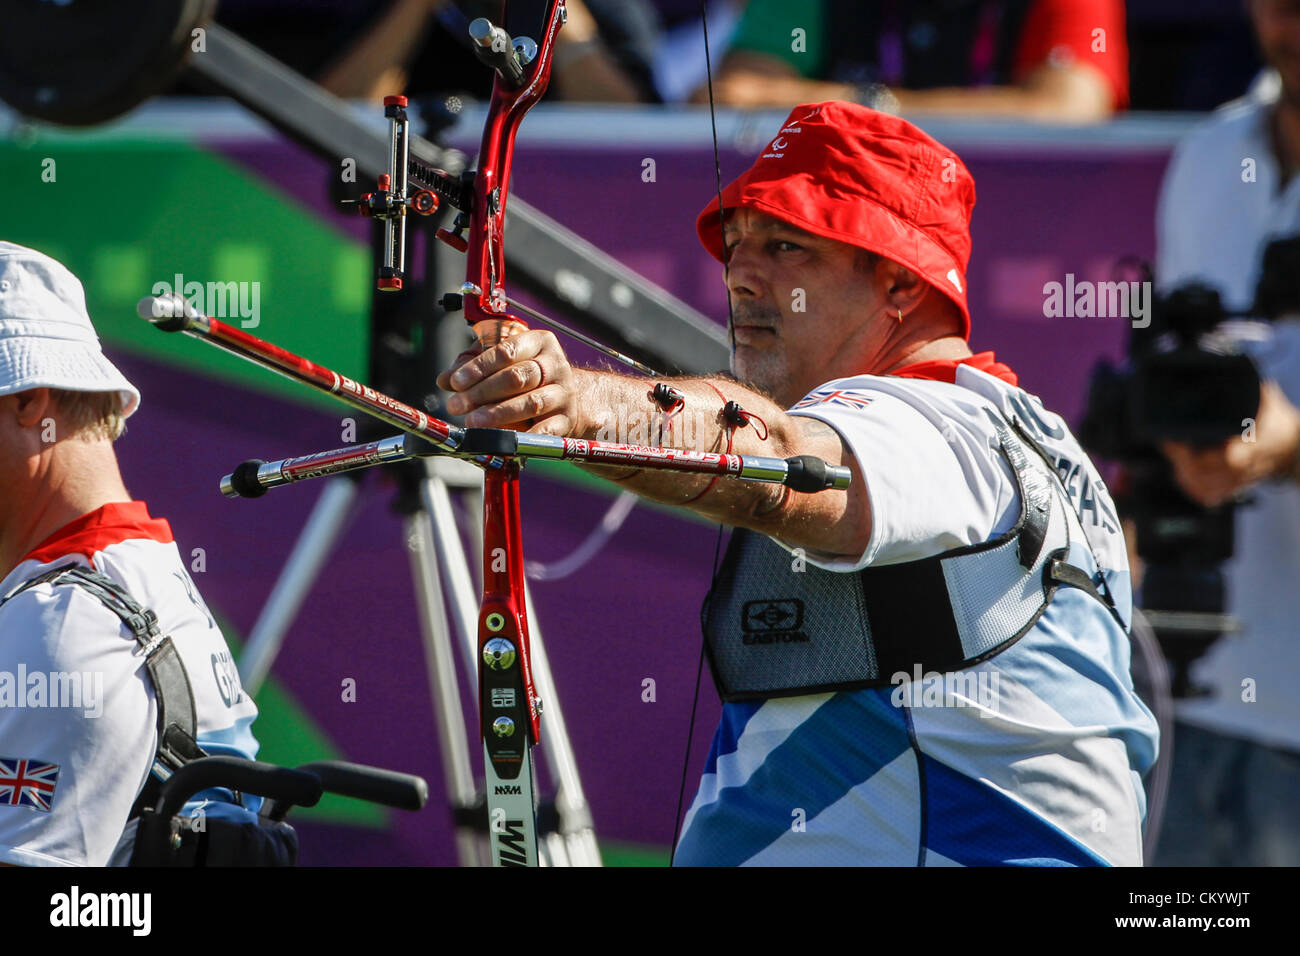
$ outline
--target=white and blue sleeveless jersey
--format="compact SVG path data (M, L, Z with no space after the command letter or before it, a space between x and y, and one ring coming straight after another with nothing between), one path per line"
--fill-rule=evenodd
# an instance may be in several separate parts
M1024 637L986 661L953 675L924 675L894 687L725 704L696 798L688 812L675 856L676 865L1140 865L1145 799L1140 776L1154 763L1158 741L1157 723L1132 688L1128 635L1105 606L1079 588L1063 586ZM863 375L826 384L798 403L791 413L812 415L835 427L863 467L874 519L871 540L858 559L808 553L810 563L841 572L916 559L987 540L1013 527L1020 514L1019 490L983 408L990 403L1025 423L1052 459L1078 518L1067 561L1105 583L1126 626L1131 621L1132 603L1123 533L1105 485L1061 418L1002 377L959 363L952 382Z

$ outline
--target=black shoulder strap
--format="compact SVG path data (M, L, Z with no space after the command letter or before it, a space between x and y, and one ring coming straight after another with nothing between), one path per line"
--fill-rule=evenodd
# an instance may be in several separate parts
M1126 633L1131 629L1124 621L1105 578L1104 567L1087 535L1086 529L1083 529L1084 544L1089 549L1101 578L1100 591L1086 573L1079 569L1057 561L1049 573L1053 579L1083 589L1106 606ZM1063 492L1069 508L1069 493L1056 469L1052 458L1017 416L1012 416L1010 423L1016 433L1042 460Z
M0 599L0 607L22 591L46 583L54 585L69 584L81 587L117 616L136 638L146 657L145 666L154 687L157 704L158 746L150 776L132 810L131 817L135 817L143 807L151 807L161 782L181 766L206 754L197 743L197 718L192 688L183 662L170 637L161 635L155 611L143 607L117 582L92 569L70 564L49 570L13 588Z

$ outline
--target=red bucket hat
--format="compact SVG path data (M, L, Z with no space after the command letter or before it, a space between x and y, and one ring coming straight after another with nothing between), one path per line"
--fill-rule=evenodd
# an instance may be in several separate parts
M723 208L745 207L765 213L806 231L881 254L915 272L959 306L963 319L962 338L969 338L970 324L966 295L966 272L971 250L969 223L975 200L974 178L954 153L902 118L847 102L831 101L797 106L751 168L726 187L720 200ZM697 231L703 245L718 261L724 261L717 197L698 215Z

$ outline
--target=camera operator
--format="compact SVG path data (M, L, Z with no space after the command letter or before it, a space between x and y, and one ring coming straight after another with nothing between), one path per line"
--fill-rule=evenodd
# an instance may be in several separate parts
M1156 865L1300 865L1300 694L1300 474L1300 317L1291 310L1270 325L1267 341L1244 347L1256 361L1262 381L1258 414L1243 423L1243 434L1208 448L1166 441L1161 446L1185 495L1204 507L1216 507L1248 489L1253 504L1236 509L1234 554L1223 567L1227 609L1241 629L1217 640L1193 666L1192 681L1209 692L1178 701L1172 776L1165 822L1154 861ZM1270 66L1246 96L1222 107L1178 146L1166 175L1159 206L1157 277L1165 291L1196 279L1219 290L1229 313L1259 311L1255 294L1264 248L1274 239L1300 233L1300 0L1248 0L1247 5L1264 58Z

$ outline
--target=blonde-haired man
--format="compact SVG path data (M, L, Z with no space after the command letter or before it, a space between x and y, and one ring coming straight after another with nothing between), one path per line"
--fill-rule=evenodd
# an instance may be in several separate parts
M258 711L241 689L224 638L185 569L167 521L150 516L146 503L130 499L112 445L141 401L138 391L104 355L86 309L81 283L61 264L35 250L0 241L0 863L19 865L103 865L128 863L133 848L136 816L151 800L158 777L202 753L254 757L258 746L249 729ZM205 818L244 820L251 815L226 794L213 792L202 802Z

